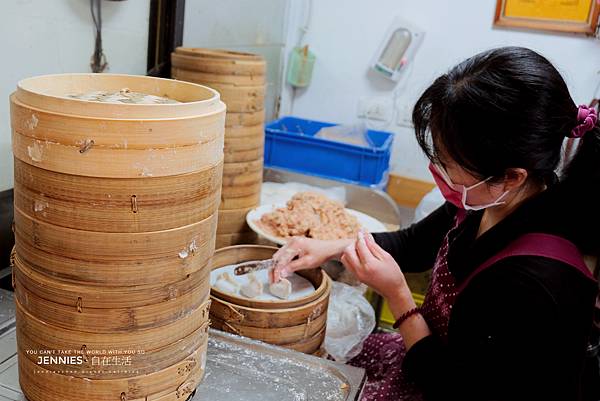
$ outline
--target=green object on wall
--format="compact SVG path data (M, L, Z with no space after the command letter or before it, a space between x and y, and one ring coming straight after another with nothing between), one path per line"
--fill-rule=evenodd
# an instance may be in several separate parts
M294 87L304 87L308 86L311 80L314 65L316 58L314 54L308 50L308 46L296 47L291 51L288 67L287 82Z

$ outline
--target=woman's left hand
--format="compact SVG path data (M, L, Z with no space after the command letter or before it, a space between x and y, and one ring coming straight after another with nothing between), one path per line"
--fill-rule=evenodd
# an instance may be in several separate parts
M371 234L367 233L359 232L358 239L346 248L342 254L341 261L346 268L355 274L359 280L375 290L384 297L390 299L401 299L406 297L411 298L410 291L406 282L405 277L397 263L391 255L380 247L374 240Z

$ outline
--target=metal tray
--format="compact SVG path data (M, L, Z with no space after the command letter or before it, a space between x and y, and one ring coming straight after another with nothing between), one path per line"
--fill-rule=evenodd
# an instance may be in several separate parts
M365 370L273 346L257 341L211 329L209 339L206 375L202 383L197 389L192 401L289 401L311 401L315 400L348 401L359 400L365 379Z

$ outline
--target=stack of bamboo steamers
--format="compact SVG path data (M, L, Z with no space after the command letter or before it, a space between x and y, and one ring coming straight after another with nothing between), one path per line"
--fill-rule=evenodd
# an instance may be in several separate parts
M30 401L63 401L186 400L203 377L206 359L209 300L209 261L213 253L222 173L225 107L215 90L188 83L154 78L117 75L71 74L31 78L20 82L10 101L15 165L15 219L16 253L13 272L17 313L17 331L20 385ZM69 98L70 94L119 90L123 89L178 100L176 104L103 103Z
M257 238L246 223L246 213L260 204L264 147L265 60L258 55L222 50L179 47L172 55L172 78L192 82L208 86L218 91L227 107L222 194L216 240L217 248L238 244L253 243Z

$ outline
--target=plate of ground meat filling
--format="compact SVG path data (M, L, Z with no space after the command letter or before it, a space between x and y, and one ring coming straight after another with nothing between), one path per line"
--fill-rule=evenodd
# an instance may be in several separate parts
M345 208L342 203L332 200L321 194L310 192L298 192L284 205L263 205L249 212L246 219L249 226L260 235L273 242L282 245L291 237L298 236L326 240L331 240L347 238L355 238L361 228L371 232L380 232L387 231L385 226L381 222L370 216L355 210Z

